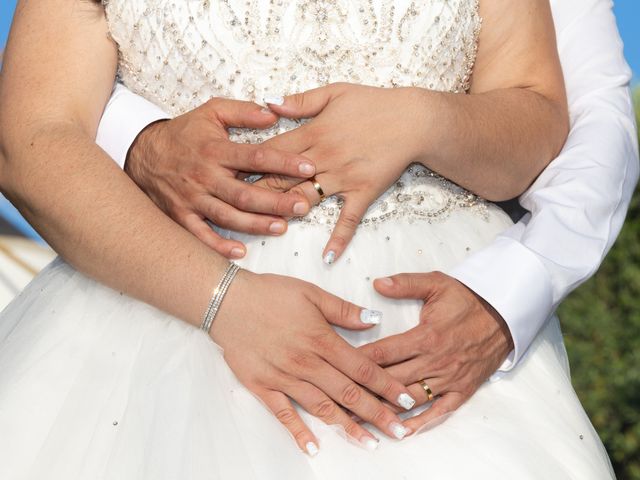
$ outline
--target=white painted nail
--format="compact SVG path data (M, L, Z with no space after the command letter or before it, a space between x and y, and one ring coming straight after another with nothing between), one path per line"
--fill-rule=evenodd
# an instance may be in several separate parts
M284 104L284 98L283 96L275 95L265 95L263 98L263 103L268 104L280 106Z
M334 263L336 255L335 251L331 250L324 256L323 260L325 264L330 265Z
M417 402L411 396L406 393L402 393L398 396L397 400L398 404L399 404L406 410L411 410L415 404Z
M398 423L394 422L390 424L390 431L391 429L393 435L399 440L401 440L406 436L408 432L406 428L402 425Z
M383 316L382 312L374 310L362 309L360 316L360 320L363 324L370 325L375 325L380 324L381 320Z
M319 453L319 450L317 446L314 442L308 442L305 446L308 454L309 456L314 457Z
M366 437L361 440L361 443L364 448L369 451L375 451L378 447L379 441L373 438L367 437Z

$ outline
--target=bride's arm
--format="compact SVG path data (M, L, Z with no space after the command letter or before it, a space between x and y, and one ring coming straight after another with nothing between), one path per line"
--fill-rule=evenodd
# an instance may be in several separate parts
M18 5L0 79L0 186L6 195L59 253L79 270L112 287L143 300L196 326L228 262L163 215L94 142L97 124L113 84L117 55L115 46L109 38L105 18L98 4L77 0L22 0ZM338 403L373 422L389 436L402 431L398 417L357 384L363 385L395 404L407 403L406 388L345 342L329 327L327 320L349 328L366 329L359 309L306 283L290 278L241 272L232 285L211 333L225 351L225 358L240 380L269 406L304 449L314 439L284 394L296 399L305 409L331 423L342 424L357 440L368 441L372 436L337 407Z
M269 104L272 110L282 116L294 118L315 117L311 122L268 141L268 146L297 153L302 151L318 166L316 177L326 195L339 194L345 201L338 223L324 253L330 258L337 258L344 250L368 206L396 180L410 163L419 162L456 183L490 200L507 200L523 192L560 150L568 132L568 118L564 85L556 47L554 27L547 0L496 1L480 2L483 24L470 94L453 94L416 87L380 88L341 83L319 88L284 98L282 104ZM299 185L310 200L317 196L310 182ZM280 189L283 182L276 178L271 185L267 177L260 184Z

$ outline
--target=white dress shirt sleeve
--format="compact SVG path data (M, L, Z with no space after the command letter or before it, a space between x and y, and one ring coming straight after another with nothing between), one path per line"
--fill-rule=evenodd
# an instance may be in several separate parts
M628 84L632 73L626 63L610 0L556 0L552 5L569 102L571 129L566 145L560 154L520 198L520 203L529 213L515 225L497 237L493 243L472 255L448 273L480 295L503 316L513 337L514 350L500 370L505 372L515 366L558 305L569 293L593 274L614 242L622 226L639 172L637 139L632 101Z
M128 151L140 132L154 121L170 118L163 110L151 102L135 94L119 83L116 83L110 99L106 107L100 122L95 142L122 168L124 167Z

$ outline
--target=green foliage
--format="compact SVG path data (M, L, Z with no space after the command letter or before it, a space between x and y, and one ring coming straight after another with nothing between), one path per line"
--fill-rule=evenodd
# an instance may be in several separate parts
M636 190L627 217L625 225L616 243L596 275L573 293L563 304L559 310L572 369L573 383L596 429L599 433L610 455L618 480L640 480L640 191ZM635 91L636 117L640 123L640 89Z

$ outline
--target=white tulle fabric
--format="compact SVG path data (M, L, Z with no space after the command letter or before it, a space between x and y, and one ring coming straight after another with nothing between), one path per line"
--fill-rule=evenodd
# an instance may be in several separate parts
M301 453L286 431L256 398L238 382L224 360L220 349L204 333L141 302L92 281L57 259L0 315L0 479L113 479L121 480L302 479L316 480L391 479L599 479L613 478L606 452L574 393L557 319L553 319L537 338L523 361L500 382L486 383L471 400L442 423L400 442L381 437L379 449L372 453L346 440L341 431L304 414L320 441L320 454L313 459ZM250 12L252 26L264 15L287 19L316 37L300 36L311 44L325 35L312 22L359 18L361 29L340 29L333 23L324 31L330 44L352 47L353 69L365 78L366 51L357 44L376 41L374 25L404 39L391 41L402 56L420 41L444 46L424 65L401 75L403 81L420 71L435 71L456 44L473 57L478 21L475 1L450 0L416 2L392 1L351 2L341 1L268 2L150 1L111 1L107 7L113 35L121 44L122 67L145 76L147 85L139 91L168 108L186 109L192 106L188 91L199 91L198 65L238 62L237 70L257 68L253 55L237 56L219 44L193 63L178 55L181 39L205 46L213 34L225 46L236 37L233 10L246 31L256 31L244 22L244 11ZM505 214L493 205L482 202L483 207L463 205L424 220L420 215L392 215L361 228L342 258L330 268L320 261L321 250L329 235L324 219L294 223L282 238L254 237L224 232L247 243L248 255L239 264L256 272L273 272L305 279L358 304L384 311L383 323L366 333L338 332L355 346L408 329L418 323L419 301L391 301L374 294L371 279L399 272L419 272L447 269L486 244L511 223ZM150 53L152 43L183 70L182 86L165 99L152 94L163 85L165 58ZM463 91L469 61L460 61L442 78L454 78L440 89ZM439 192L451 192L451 184L424 174L411 188L426 188L437 200ZM279 28L282 54L297 45L284 33L293 29ZM238 79L221 76L216 79L237 96ZM154 34L153 43L124 39L127 31L142 36ZM195 25L176 38L167 32L175 25ZM288 83L268 84L268 89L290 89ZM377 72L389 82L394 69ZM261 26L277 37L273 22ZM134 89L138 84L124 73L123 77ZM309 79L294 88L316 86ZM374 9L376 17L361 14ZM274 65L261 59L267 70Z

